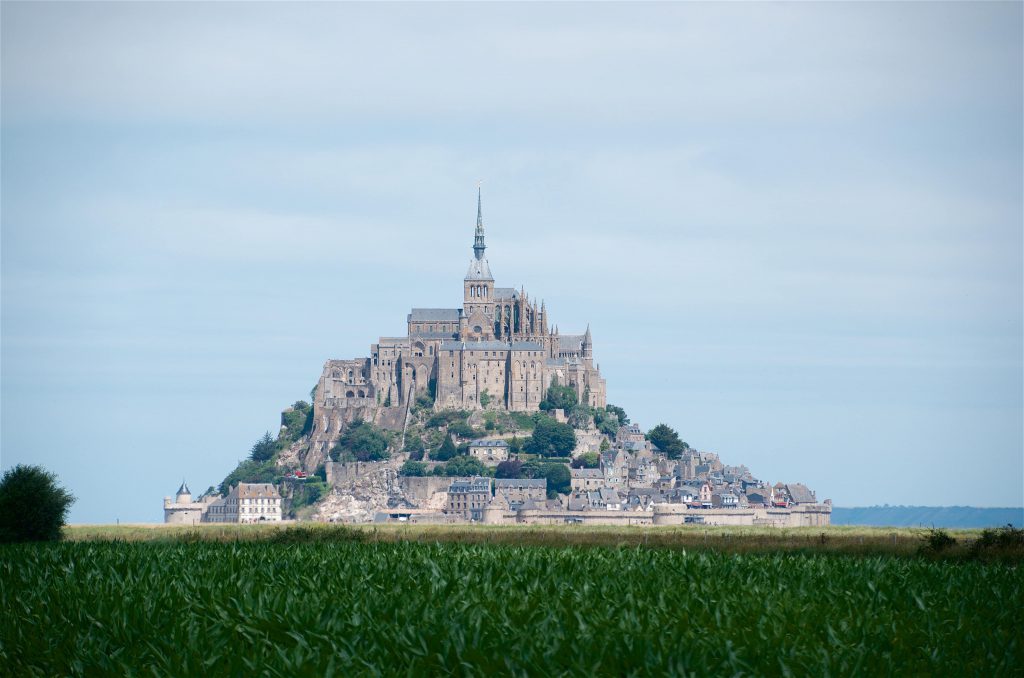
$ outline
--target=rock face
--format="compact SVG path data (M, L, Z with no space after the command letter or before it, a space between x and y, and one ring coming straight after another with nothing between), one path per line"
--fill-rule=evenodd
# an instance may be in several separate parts
M325 500L321 502L313 516L315 520L334 522L370 522L378 510L407 505L398 478L398 471L402 463L398 458L387 461L369 464L359 464L356 472L345 472L347 464L332 464L332 471L337 468L339 472L332 472L330 478L333 488Z

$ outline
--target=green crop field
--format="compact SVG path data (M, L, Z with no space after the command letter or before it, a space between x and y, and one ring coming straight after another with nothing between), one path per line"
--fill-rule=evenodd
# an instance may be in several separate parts
M128 676L239 675L275 676L378 675L1019 675L1024 662L1024 572L1014 563L784 552L746 554L637 545L549 547L411 539L409 534L348 530L309 538L309 533L274 531L255 540L226 532L197 538L195 531L148 541L77 540L45 545L0 546L0 673L12 676L105 675Z

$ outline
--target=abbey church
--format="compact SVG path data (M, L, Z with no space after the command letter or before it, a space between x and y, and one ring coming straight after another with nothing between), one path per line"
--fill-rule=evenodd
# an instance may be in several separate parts
M433 393L435 409L453 408L471 410L487 407L518 411L537 411L551 382L574 387L580 400L598 408L606 405L606 384L593 360L592 337L589 328L582 334L560 334L557 326L552 327L545 304L529 297L522 288L497 287L487 259L480 192L472 255L462 284L462 308L413 308L407 317L407 337L382 337L370 347L370 357L347 360L330 360L326 363L314 398L316 428L330 427L329 420L348 419L341 410L356 408L361 410L382 408L403 411L422 393Z

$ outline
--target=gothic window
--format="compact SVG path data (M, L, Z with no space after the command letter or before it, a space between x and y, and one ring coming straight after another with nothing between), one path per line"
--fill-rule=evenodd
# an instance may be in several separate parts
M350 384L353 383L353 372L350 368L350 370L348 370L348 381Z

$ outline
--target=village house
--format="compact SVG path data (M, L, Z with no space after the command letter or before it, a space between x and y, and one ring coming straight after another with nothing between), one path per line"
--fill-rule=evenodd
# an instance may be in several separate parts
M231 489L227 496L219 498L211 503L205 514L205 522L218 523L239 523L280 522L282 517L281 508L281 497L276 487L270 483L239 483Z
M570 469L571 481L571 490L573 493L590 491L598 489L604 485L604 475L600 469L582 468L577 469Z
M448 500L445 512L450 515L460 517L466 520L482 521L484 510L491 501L491 479L486 477L473 477L475 478L453 480L448 489Z
M495 489L495 495L503 495L505 499L513 510L517 510L521 505L529 500L542 503L547 499L547 478L537 478L535 479L495 479L494 483Z
M478 439L469 443L468 451L470 455L488 466L497 466L500 462L508 460L509 456L509 445L507 441L499 439L494 440L482 439Z

